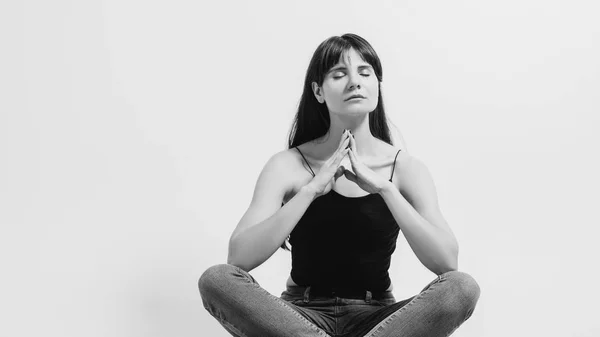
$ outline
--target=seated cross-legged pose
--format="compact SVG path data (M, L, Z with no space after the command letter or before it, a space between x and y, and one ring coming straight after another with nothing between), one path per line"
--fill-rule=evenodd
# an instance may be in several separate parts
M468 274L458 270L458 242L439 209L436 191L431 175L422 161L393 146L381 96L382 67L379 58L369 43L355 33L327 38L316 49L307 70L302 97L289 139L289 148L275 154L268 160L258 178L250 205L231 235L227 264L212 265L199 278L199 290L205 308L232 336L378 336L448 336L472 315L480 294L478 283ZM397 301L392 292L392 284L388 271L400 231L422 264L437 276L413 297ZM264 262L280 248L288 250L291 245L292 270L280 298L267 292L249 272Z

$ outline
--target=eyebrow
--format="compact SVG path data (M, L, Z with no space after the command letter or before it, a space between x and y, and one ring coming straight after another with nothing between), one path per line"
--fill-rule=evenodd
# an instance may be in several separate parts
M344 70L348 69L343 65L338 66L334 67L328 72L333 72L339 70ZM358 67L359 70L367 68L371 68L372 70L372 66L367 64L365 64L363 65L358 66Z

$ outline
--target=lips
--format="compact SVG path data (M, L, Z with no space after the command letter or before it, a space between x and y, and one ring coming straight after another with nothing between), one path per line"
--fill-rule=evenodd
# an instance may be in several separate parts
M347 101L354 98L360 98L364 99L365 97L361 95L353 95L351 96L345 100Z

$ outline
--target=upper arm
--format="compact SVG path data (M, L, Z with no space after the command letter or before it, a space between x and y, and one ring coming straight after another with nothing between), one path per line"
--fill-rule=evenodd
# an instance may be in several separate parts
M231 236L232 238L241 231L270 217L280 208L288 186L287 177L287 165L286 152L282 151L273 155L264 166L257 180L252 199L248 208L238 223Z
M454 236L452 231L442 214L438 202L437 192L430 171L422 161L412 156L407 159L405 164L400 166L398 174L402 178L401 191L407 200L420 215L431 224L436 227L446 231Z

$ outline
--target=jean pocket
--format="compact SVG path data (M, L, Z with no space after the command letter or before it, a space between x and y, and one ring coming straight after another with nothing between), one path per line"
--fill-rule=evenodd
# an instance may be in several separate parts
M396 303L396 300L393 298L388 298L386 299L381 299L377 300L373 299L372 302L373 304L381 306L388 306Z
M292 304L300 307L308 305L303 299L295 299L288 302Z

